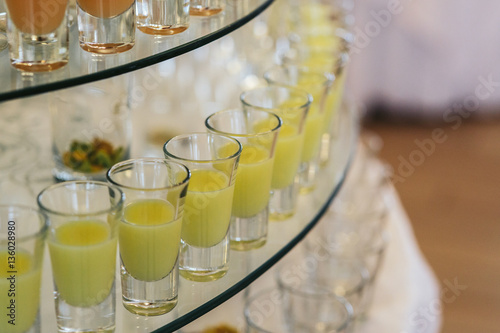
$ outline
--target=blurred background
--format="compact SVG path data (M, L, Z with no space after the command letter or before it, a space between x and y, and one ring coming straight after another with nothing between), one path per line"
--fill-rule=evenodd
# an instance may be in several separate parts
M500 178L498 174L500 167L500 24L496 16L500 9L500 3L492 1L370 0L357 0L354 4L354 32L356 36L348 77L348 92L357 100L367 105L362 134L377 138L381 157L392 166L394 184L410 219L422 251L435 272L441 288L441 308L435 310L443 315L442 332L500 332L500 289L497 284L500 279Z

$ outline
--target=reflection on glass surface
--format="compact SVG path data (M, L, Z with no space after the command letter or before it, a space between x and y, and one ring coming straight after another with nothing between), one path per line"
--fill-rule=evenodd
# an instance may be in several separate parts
M123 73L132 71L179 55L197 48L214 40L240 27L268 7L274 0L227 0L224 12L208 17L191 17L189 29L181 33L171 36L153 36L137 31L136 36L136 45L130 50L120 54L108 55L90 54L82 50L78 44L78 28L75 20L70 28L70 62L68 66L48 74L21 73L12 68L6 49L0 51L0 81L4 84L0 85L0 101L20 97L67 87L117 75Z

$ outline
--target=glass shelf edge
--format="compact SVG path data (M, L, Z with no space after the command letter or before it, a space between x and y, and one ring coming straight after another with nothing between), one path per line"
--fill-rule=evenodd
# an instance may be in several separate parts
M0 103L14 99L27 97L58 90L98 81L138 70L187 53L221 38L246 24L266 10L275 0L266 0L254 9L247 15L239 19L212 32L173 48L147 57L132 61L126 64L107 69L94 73L84 75L36 86L13 90L8 92L0 93Z

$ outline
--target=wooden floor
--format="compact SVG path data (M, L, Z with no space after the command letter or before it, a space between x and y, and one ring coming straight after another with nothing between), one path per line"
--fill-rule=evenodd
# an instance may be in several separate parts
M394 167L393 181L410 218L421 249L441 282L443 324L442 333L500 332L500 120L447 124L397 124L380 121L368 122L364 128L377 133L382 139L384 144L380 156ZM449 285L458 284L453 293Z

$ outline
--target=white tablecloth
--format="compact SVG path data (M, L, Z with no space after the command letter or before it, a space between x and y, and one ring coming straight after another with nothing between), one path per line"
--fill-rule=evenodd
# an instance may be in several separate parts
M419 248L411 227L410 222L393 187L389 186L388 190L391 204L387 226L390 239L382 266L376 281L374 299L367 319L358 329L358 333L436 333L440 331L442 317L441 313L440 288L435 276ZM185 328L183 332L190 332L223 323L230 324L244 332L245 322L243 311L245 296L245 292L241 292L218 308L210 312ZM274 277L275 266L250 285L251 294L261 289L275 286ZM286 256L284 260L296 260L300 259L301 243Z

